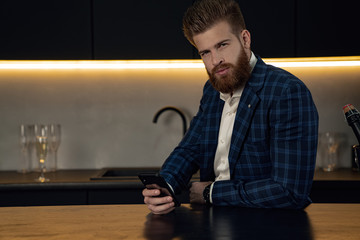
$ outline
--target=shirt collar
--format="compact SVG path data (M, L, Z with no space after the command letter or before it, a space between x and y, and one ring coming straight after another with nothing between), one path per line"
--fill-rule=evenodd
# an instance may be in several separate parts
M243 87L238 89L232 94L233 95L226 93L224 93L220 92L220 99L224 101L232 97L240 97L242 93L243 89ZM249 61L250 69L251 69L250 71L252 72L257 62L257 59L254 53L251 50L251 56Z
M249 62L251 70L251 72L252 72L257 62L257 59L254 53L251 51L251 57Z

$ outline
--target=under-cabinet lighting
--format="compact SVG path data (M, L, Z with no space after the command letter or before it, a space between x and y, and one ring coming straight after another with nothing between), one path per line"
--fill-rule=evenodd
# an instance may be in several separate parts
M0 60L0 69L90 69L165 69L203 69L205 64L200 60L106 60L102 61L94 60L80 60L64 61L60 60L52 61L35 60L31 61L23 60L19 61L15 60ZM303 58L273 58L263 59L267 63L279 67L331 67L354 66L360 66L360 56L353 56L351 57L325 57Z
M184 69L205 68L201 60L143 60L139 61L135 60L107 60L103 61L91 60L84 61L0 61L0 69Z
M320 57L298 58L282 58L264 59L265 62L272 65L279 67L341 67L360 66L360 56L348 56L346 57Z

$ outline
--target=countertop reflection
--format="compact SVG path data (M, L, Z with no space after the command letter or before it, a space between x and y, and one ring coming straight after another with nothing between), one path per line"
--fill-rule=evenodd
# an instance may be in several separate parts
M310 220L306 212L302 210L264 209L237 208L235 207L209 207L192 205L191 208L184 207L180 207L173 212L164 216L155 215L150 213L147 217L144 228L144 237L148 239L210 239L269 239L296 239L309 240L313 239Z

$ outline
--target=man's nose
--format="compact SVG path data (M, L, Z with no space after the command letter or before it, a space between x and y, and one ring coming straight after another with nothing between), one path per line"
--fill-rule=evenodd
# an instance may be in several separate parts
M219 52L213 52L212 57L212 62L213 66L216 66L222 63L223 61L224 63L224 60L222 56Z

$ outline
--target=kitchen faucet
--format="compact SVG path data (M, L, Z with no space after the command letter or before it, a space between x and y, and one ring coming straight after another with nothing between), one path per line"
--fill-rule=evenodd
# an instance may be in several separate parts
M183 124L183 135L185 135L187 128L187 124L185 116L183 112L179 109L175 107L170 106L166 106L166 107L161 108L155 115L153 119L153 123L157 123L158 117L164 112L169 110L174 111L179 114L182 120Z

